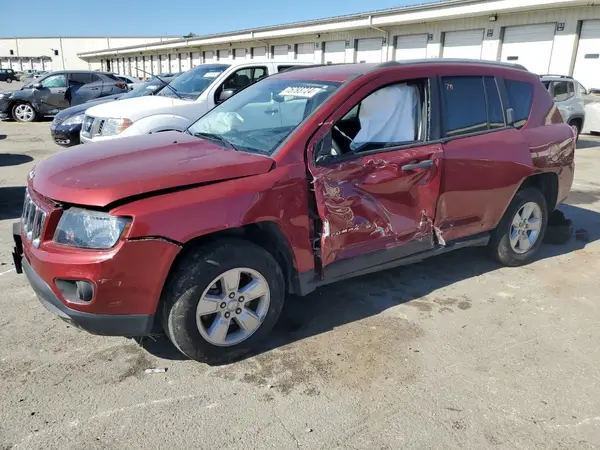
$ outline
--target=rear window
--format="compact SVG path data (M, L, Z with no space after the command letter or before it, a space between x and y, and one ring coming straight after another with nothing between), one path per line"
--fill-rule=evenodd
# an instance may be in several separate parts
M451 137L495 129L503 128L505 124L502 104L496 82L493 77L468 76L458 76L454 77L442 77L442 83L444 106L444 120L445 136Z
M114 81L122 81L120 80L119 79L119 78L112 74L104 74L106 77Z
M506 79L505 84L510 104L510 105L514 112L514 125L516 128L520 128L525 125L529 117L531 109L533 97L533 87L531 83Z

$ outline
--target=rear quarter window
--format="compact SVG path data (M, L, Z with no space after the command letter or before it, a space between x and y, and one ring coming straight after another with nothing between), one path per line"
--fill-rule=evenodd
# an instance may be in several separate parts
M514 125L516 128L520 128L524 126L528 119L531 111L533 96L533 87L531 83L521 81L505 79L505 84L510 105L514 112Z

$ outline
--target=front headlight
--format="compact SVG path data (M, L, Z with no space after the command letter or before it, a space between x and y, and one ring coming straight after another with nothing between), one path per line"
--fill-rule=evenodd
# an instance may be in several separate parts
M119 134L133 124L132 120L126 119L106 119L104 122L101 133L102 136L113 136Z
M8 95L3 93L0 93L0 100L6 97L8 97Z
M109 249L116 245L128 224L131 222L131 218L113 216L107 213L86 210L74 207L67 210L63 213L56 230L54 237L55 242L72 246L91 249Z
M85 113L81 113L70 117L63 122L63 125L69 126L74 125L81 124L85 115Z

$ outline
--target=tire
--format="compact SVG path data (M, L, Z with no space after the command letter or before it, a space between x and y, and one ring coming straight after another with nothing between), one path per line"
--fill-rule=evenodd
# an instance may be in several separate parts
M34 122L37 118L37 113L31 104L27 103L16 103L12 109L12 115L13 119L19 122L27 123Z
M9 77L5 79L6 83L12 83L12 81L13 81L11 77Z
M548 210L546 201L544 196L537 188L529 187L518 191L509 206L498 226L494 231L489 244L489 248L493 257L502 264L506 266L516 267L530 262L537 252L543 241L548 221ZM528 240L531 246L527 249L527 245L520 246L524 240L517 239L516 249L511 242L511 234L514 238L519 228L513 228L513 220L519 212L522 216L524 206L526 205L531 208L531 204L535 204L539 210L535 212L539 217L539 222L535 222L532 220L527 221L529 226L533 228L535 223L539 223L539 227L534 243L532 242L533 230L525 231ZM530 218L535 218L533 213Z
M285 297L285 284L282 270L271 254L255 244L239 239L222 240L189 250L174 265L161 297L161 319L165 332L173 344L186 356L194 360L214 365L232 362L251 352L268 335L279 318ZM243 286L251 274L256 286L268 286L268 293L254 300L240 299L249 285ZM230 290L225 289L221 275L235 273L240 268L243 274L233 296ZM253 325L259 323L255 331L244 331L238 318L253 319ZM225 339L219 339L219 333L210 334L211 330L225 330ZM201 308L209 304L205 312L199 313L199 304ZM243 340L235 342L242 335L247 335ZM223 327L213 328L218 324L228 324ZM202 301L207 296L212 300L207 302ZM249 315L249 311L255 312L253 317ZM243 269L254 273L244 273ZM215 345L216 340L222 345ZM208 292L212 285L212 293Z

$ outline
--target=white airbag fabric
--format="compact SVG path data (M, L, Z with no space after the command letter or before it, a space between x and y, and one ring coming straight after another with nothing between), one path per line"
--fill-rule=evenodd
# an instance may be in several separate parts
M361 129L351 143L350 147L353 151L366 143L393 143L414 141L416 137L416 122L419 93L417 87L400 84L383 88L373 93L362 101L359 112L359 118Z

